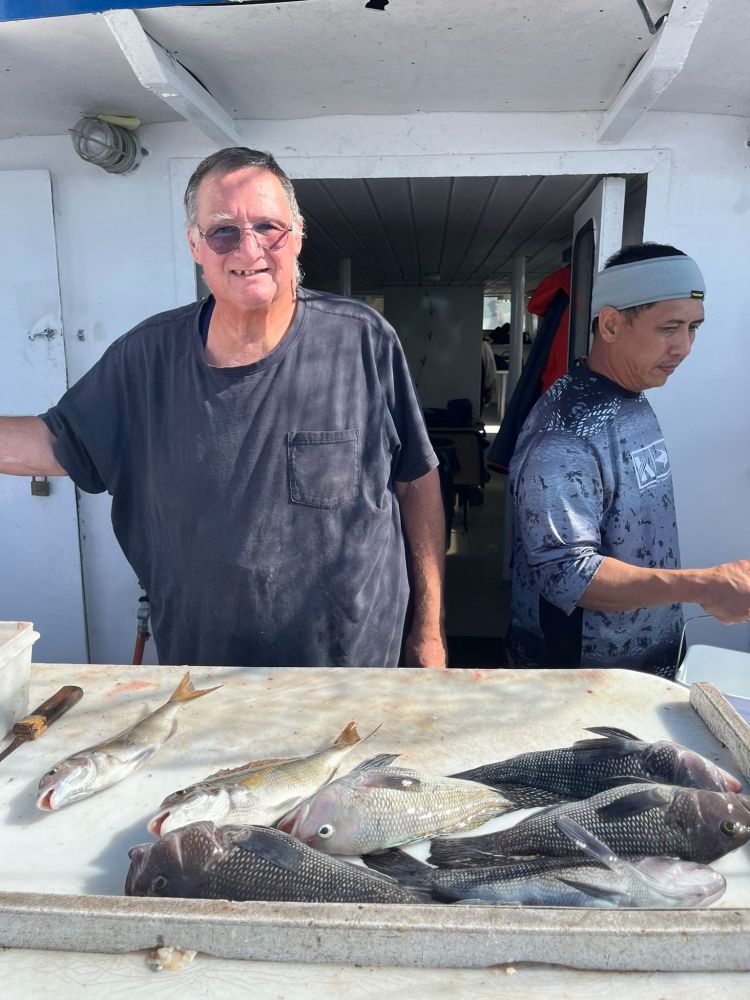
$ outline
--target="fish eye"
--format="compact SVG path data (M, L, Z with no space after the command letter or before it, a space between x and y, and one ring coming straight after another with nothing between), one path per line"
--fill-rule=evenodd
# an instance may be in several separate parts
M57 772L58 768L54 767L52 768L46 772L45 777L54 776Z
M318 837L325 840L329 839L333 836L334 832L334 827L329 824L324 824L319 828L317 833Z
M731 820L727 820L721 823L720 828L721 832L730 837L734 836L739 831L739 823Z
M187 791L187 789L179 789L181 790L177 790L173 793L176 797L185 795Z
M162 873L153 879L151 884L151 888L153 892L159 893L166 888L168 881L166 877Z

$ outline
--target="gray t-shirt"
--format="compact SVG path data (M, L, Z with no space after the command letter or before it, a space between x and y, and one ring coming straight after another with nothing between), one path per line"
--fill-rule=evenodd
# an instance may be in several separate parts
M437 464L400 345L393 329L374 311L355 301L300 289L294 322L278 346L258 363L235 368L212 368L204 361L200 327L201 310L212 309L212 299L152 317L112 344L101 359L43 418L57 439L55 455L81 490L112 493L112 520L116 537L151 600L153 632L161 662L261 666L395 666L398 661L408 597L405 551L394 482L418 479Z
M643 394L629 391L578 363L538 401L522 428L509 469L515 508L515 534L511 627L507 640L512 657L519 665L623 667L674 676L683 621L680 604L618 612L587 611L576 606L606 556L641 567L679 568L679 552L670 463L662 434L652 408Z

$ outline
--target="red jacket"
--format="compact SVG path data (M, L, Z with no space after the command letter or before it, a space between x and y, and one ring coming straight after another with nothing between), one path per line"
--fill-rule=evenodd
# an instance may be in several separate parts
M549 354L541 375L541 393L545 392L553 382L567 371L568 365L569 335L569 304L563 314L554 337ZM556 293L560 290L564 291L570 299L571 277L571 265L565 265L543 279L532 294L527 308L530 313L540 316L544 315Z

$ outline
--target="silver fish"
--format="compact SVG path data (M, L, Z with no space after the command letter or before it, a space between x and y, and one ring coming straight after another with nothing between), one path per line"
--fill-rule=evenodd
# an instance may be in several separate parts
M602 840L620 856L666 855L689 861L711 862L750 841L750 796L659 784L635 783L612 789L583 800L550 807L526 818L510 828L483 836L433 841L429 860L438 866L453 867L493 862L494 856L542 854L561 856L572 854L570 840L559 828L560 817L570 817L593 836Z
M611 787L615 779L628 779L634 782L645 780L718 791L741 792L741 782L706 758L668 739L649 743L624 730L611 727L595 727L587 730L603 738L578 741L573 746L524 754L460 772L454 776L498 787L521 806L541 805L564 798L585 798ZM532 790L547 791L550 795L532 794Z
M344 759L352 749L376 733L379 726L365 737L360 737L354 722L350 722L331 746L307 756L271 759L251 762L238 768L222 770L187 788L172 793L164 799L158 811L149 821L147 829L157 837L193 822L209 820L219 825L271 825L336 775Z
M324 852L332 854L356 855L431 837L443 833L474 828L511 808L510 803L498 792L478 784L440 776L432 776L416 770L388 766L396 755L382 755L364 763L350 773L330 783L279 821L277 827Z
M127 777L149 760L174 733L177 727L176 716L184 704L218 689L222 685L200 690L194 690L188 671L167 702L144 719L106 741L76 752L53 766L39 781L37 807L44 811L52 811L84 798L113 785Z
M216 827L212 822L198 822L168 833L158 841L132 848L129 853L131 861L125 887L126 895L180 897L207 899L324 902L369 902L414 903L429 901L429 897L400 885L388 877L320 853L278 830L262 827Z
M647 857L631 862L617 857L608 848L573 821L562 819L559 826L587 856L561 857L498 858L495 863L468 868L433 869L397 849L364 856L363 861L375 870L393 876L403 885L430 893L435 900L446 902L468 902L526 906L680 908L707 906L721 897L726 887L725 877L708 866L662 857Z

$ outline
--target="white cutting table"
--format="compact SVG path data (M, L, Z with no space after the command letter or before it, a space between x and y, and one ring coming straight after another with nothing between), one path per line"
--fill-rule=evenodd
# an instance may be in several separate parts
M690 707L686 689L661 679L622 671L245 670L234 668L191 668L196 688L223 682L224 688L184 708L177 733L140 773L111 789L52 814L41 814L34 805L37 779L55 761L122 729L166 700L185 669L180 667L34 665L30 704L36 705L64 683L82 685L85 698L37 743L22 747L0 764L0 947L0 974L4 997L34 995L34 984L54 980L56 997L80 995L81 987L94 984L100 996L170 995L179 988L181 996L328 996L332 987L348 995L483 996L549 996L552 982L584 997L622 986L629 996L707 996L712 988L732 989L744 959L737 957L737 934L744 935L744 955L750 926L750 848L743 848L716 863L729 882L726 896L708 911L573 911L483 907L360 907L283 904L219 904L200 901L127 900L121 897L129 847L151 839L144 826L167 793L224 766L234 766L253 758L307 753L330 743L352 718L364 734L383 722L377 734L352 753L352 762L383 751L401 752L410 766L446 773L530 750L566 745L585 736L585 726L610 725L628 729L647 740L666 736L694 748L737 774L737 766ZM198 956L184 971L155 973L146 967L144 950L159 942L198 949ZM608 973L559 969L559 965L610 969ZM636 970L620 978L611 970Z

